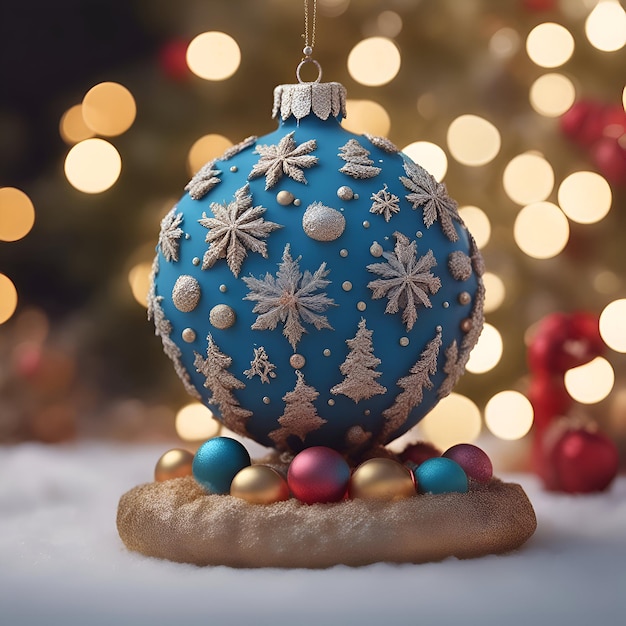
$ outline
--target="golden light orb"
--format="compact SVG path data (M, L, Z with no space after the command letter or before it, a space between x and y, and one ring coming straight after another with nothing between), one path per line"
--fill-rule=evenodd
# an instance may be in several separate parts
M401 65L401 57L399 49L393 41L385 37L371 37L362 40L353 47L348 56L347 65L349 74L356 82L368 86L378 86L386 84L393 80L398 73Z
M576 401L585 404L595 404L605 399L611 392L613 388L615 380L615 373L610 363L602 357L596 357L595 359L581 366L571 369L565 372L564 381L566 389L570 396Z
M0 190L0 241L12 242L21 239L27 235L33 227L35 220L35 211L34 206L28 195L21 190L13 187L2 187Z
M198 402L192 402L182 407L176 414L175 423L176 432L181 439L193 442L204 441L218 435L221 430L221 424L214 417L213 413L205 405Z
M528 35L526 42L526 50L529 57L534 63L541 67L549 68L553 68L561 66L569 60L573 54L575 45L574 39L569 30L560 24L548 22L540 24L533 28Z
M473 236L476 244L479 249L484 248L489 241L491 233L491 223L486 213L478 207L470 205L459 207L459 215Z
M241 58L241 52L236 40L224 32L214 31L208 31L198 35L190 42L186 54L187 64L192 73L205 80L218 81L224 80L232 76L240 66Z
M626 13L620 4L617 0L600 0L587 18L585 24L585 33L590 43L597 49L606 52L611 52L619 50L626 45Z
M565 247L569 239L570 228L567 218L559 207L549 202L539 202L524 207L519 213L514 224L514 239L519 248L530 257L538 259L546 259L556 257Z
M2 324L9 320L13 315L17 307L18 299L17 289L9 277L1 273L0 274L0 324Z
M151 262L142 262L131 268L128 274L128 281L133 297L138 303L146 308L148 307L147 296L149 291L151 278L152 266Z
M506 288L503 280L495 274L490 272L486 272L483 276L483 281L485 288L485 293L484 312L489 313L498 309L504 301L506 294Z
M121 84L113 82L103 82L92 87L85 95L82 102L82 116L87 127L99 135L108 136L117 136L129 129L136 117L136 104L134 98L129 90Z
M351 132L359 134L368 133L377 136L386 137L389 133L391 122L389 114L383 106L378 103L371 100L355 100L347 99L346 104L347 116L341 122L342 127Z
M82 110L82 104L78 104L69 108L62 116L59 125L59 133L64 142L70 145L74 144L94 136L94 131L86 125Z
M401 150L416 163L425 169L440 183L443 179L447 171L448 163L447 156L443 149L436 144L425 141L417 141L406 146Z
M589 171L579 171L571 174L564 179L558 190L558 202L564 213L573 221L584 224L596 223L604 218L610 210L612 202L612 192L609 183L599 174Z
M554 73L550 73L540 77L532 84L529 94L529 98L531 105L536 112L547 117L558 117L570 109L574 102L576 97L576 91L574 85L570 79L562 74Z
M480 166L488 163L496 157L501 147L501 138L498 129L490 122L476 115L465 114L456 118L450 125L447 132L447 142L451 155L460 163L470 166Z
M479 437L482 424L481 413L476 404L466 396L454 392L441 400L419 423L419 430L424 434L424 438L441 450L445 450L459 443L470 443Z
M187 162L189 175L193 175L205 164L211 160L219 157L233 144L227 137L217 134L208 134L197 139L189 150Z
M543 156L532 153L523 153L513 158L505 168L503 176L503 185L506 193L516 204L525 205L545 200L553 190L554 184L554 172L552 166Z
M599 328L602 338L611 349L621 353L626 353L626 325L624 322L626 319L626 299L619 299L611 302L605 307L601 313L599 320Z
M522 393L512 390L507 390L495 394L487 403L485 409L485 421L488 428L497 438L508 440L517 440L525 436L531 429L534 418L534 412L530 402Z
M120 155L114 146L105 140L98 138L91 138L78 143L71 148L65 160L64 168L66 177L69 183L81 192L94 194L102 192L110 188L117 180L121 172L122 163Z
M491 324L485 323L477 344L473 348L466 366L466 370L475 374L481 374L492 370L498 363L502 357L503 349L503 341L500 332Z

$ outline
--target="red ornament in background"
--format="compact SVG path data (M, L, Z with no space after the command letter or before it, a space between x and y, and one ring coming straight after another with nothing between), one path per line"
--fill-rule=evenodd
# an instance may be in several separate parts
M169 78L175 81L182 81L187 79L191 76L191 72L188 66L186 58L187 49L190 41L181 39L176 39L168 42L163 45L159 52L159 64L165 75Z
M562 115L560 119L561 130L566 137L584 147L590 147L603 136L603 130L605 126L604 108L600 103L589 100L581 100L574 103L571 108Z
M626 182L626 149L621 145L617 139L610 137L604 137L593 146L591 154L594 163L599 171L610 183L618 184L622 184Z
M597 316L586 312L556 313L547 316L540 321L529 344L527 355L532 377L527 394L534 410L532 462L534 470L542 480L546 489L571 493L586 493L606 489L617 473L619 463L617 447L608 437L589 426L582 426L564 418L573 403L565 387L564 378L566 370L586 364L604 352L606 347L599 332L599 321Z
M431 444L426 442L420 442L410 445L400 454L401 460L405 463L409 463L413 465L418 466L425 461L429 459L441 456L441 451Z

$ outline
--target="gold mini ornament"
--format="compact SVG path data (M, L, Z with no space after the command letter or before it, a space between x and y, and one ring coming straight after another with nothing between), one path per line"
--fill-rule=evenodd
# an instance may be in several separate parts
M392 459L384 458L373 458L362 463L353 473L349 488L349 494L351 498L390 500L396 500L416 495L415 485L409 469Z
M261 465L251 465L240 470L235 476L231 484L230 495L244 500L252 504L270 504L276 502L287 500L289 497L289 489L286 481L278 472L269 466Z
M175 478L187 476L192 474L192 464L194 455L185 449L175 448L164 453L159 459L155 467L154 477L156 482L161 482Z

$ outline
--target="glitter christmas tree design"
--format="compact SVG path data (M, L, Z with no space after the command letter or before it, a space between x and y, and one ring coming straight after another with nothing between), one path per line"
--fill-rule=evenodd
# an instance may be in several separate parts
M366 320L361 318L355 338L345 340L350 350L347 357L340 367L340 371L345 377L343 381L331 389L333 395L342 394L352 399L355 403L373 396L385 393L387 389L378 383L376 379L381 376L383 372L378 372L374 369L382 362L374 355L372 340L373 331L366 328Z
M258 375L262 383L270 383L270 378L275 378L277 374L273 371L277 368L273 363L271 363L264 347L262 346L258 348L254 348L254 357L250 364L250 368L242 372L250 379L257 375Z
M227 370L232 363L232 358L222 352L214 341L210 333L207 337L208 344L207 351L207 358L194 351L195 356L194 363L197 372L205 376L204 387L210 390L212 394L207 403L217 405L222 415L224 425L231 430L242 435L247 435L245 424L248 419L253 413L241 407L231 391L235 389L244 389L246 385Z
M318 415L313 403L319 395L318 391L305 383L304 375L300 371L296 371L297 381L293 390L286 393L283 399L285 403L285 409L278 421L281 427L269 433L269 437L273 440L278 448L287 448L286 441L289 436L296 436L303 442L308 434L320 428L326 421Z
M365 148L355 139L350 139L345 145L341 147L338 156L347 163L341 167L339 171L356 179L366 179L376 176L381 172L381 168L374 166L374 161L368 157L370 152Z

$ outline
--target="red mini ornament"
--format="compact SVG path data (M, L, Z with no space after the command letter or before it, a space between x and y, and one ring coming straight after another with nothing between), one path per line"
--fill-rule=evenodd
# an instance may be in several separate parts
M402 462L418 466L425 461L431 458L441 456L441 451L431 444L426 442L417 442L417 443L409 445L400 455Z
M337 502L343 498L347 490L351 474L349 465L340 453L330 448L321 446L315 446L303 450L294 457L289 467L287 479L290 490L297 499L307 504Z
M546 433L546 450L550 473L546 481L546 488L571 493L587 493L603 491L608 488L617 474L619 466L619 456L616 444L604 434L590 427L581 427L556 422L553 431Z

